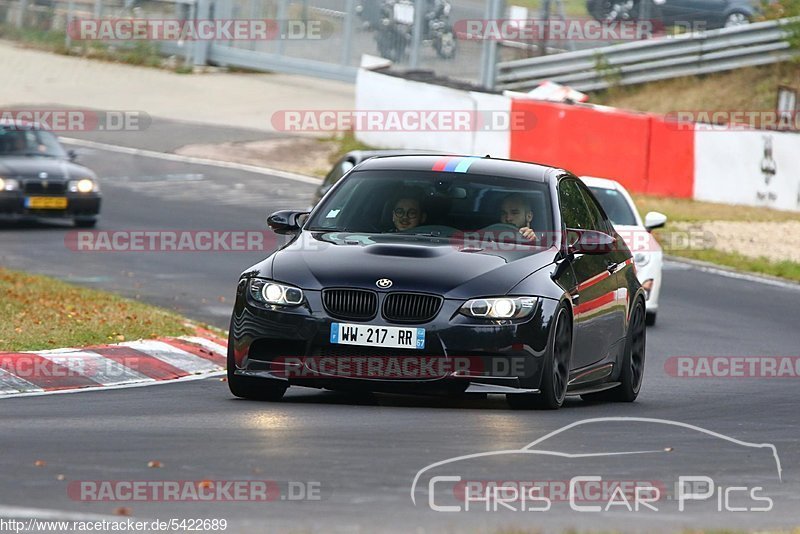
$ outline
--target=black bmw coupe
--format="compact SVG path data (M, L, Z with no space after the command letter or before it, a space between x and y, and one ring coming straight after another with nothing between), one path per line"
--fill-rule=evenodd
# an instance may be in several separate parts
M400 156L369 159L353 169L331 189L311 212L281 210L267 220L274 232L292 236L288 243L240 276L231 324L228 353L228 384L235 397L278 401L291 385L341 390L446 393L503 393L513 408L559 408L567 395L581 395L585 400L635 401L642 384L645 359L645 300L630 253L590 191L569 171L535 164L476 157Z

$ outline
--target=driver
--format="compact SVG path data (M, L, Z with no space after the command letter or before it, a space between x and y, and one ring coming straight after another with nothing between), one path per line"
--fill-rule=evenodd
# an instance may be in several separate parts
M402 196L395 201L392 211L392 220L396 231L404 231L412 229L425 222L426 214L423 210L419 199L411 196Z
M533 213L530 205L522 195L517 193L512 193L505 197L501 205L500 218L502 223L512 225L519 229L522 236L529 240L535 240L537 237L534 230L530 226L533 217Z

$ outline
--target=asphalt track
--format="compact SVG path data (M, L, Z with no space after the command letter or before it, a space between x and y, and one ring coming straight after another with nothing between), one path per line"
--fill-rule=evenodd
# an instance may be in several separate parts
M667 263L658 325L648 331L648 360L643 394L631 405L588 404L575 400L558 412L509 411L501 397L451 399L384 395L365 397L295 388L277 405L234 400L218 378L150 387L0 400L0 518L111 516L119 506L127 506L136 518L226 518L231 532L275 531L366 532L496 531L500 528L672 531L686 527L763 528L800 525L798 378L684 378L669 375L664 364L673 356L799 356L800 336L797 327L798 287L731 278L680 264ZM99 173L106 199L99 230L262 230L266 215L275 209L305 206L312 185L240 171L81 148L80 158ZM224 328L238 274L264 256L265 252L74 252L65 246L64 235L72 229L60 224L4 223L0 226L0 263L140 298ZM752 508L761 504L751 499L716 500L721 492L680 512L674 498L659 501L659 511L578 512L556 499L549 511L491 511L433 512L428 505L431 473L473 480L568 480L575 476L599 475L608 480L670 480L680 474L710 476L718 487L762 487L775 504L769 512L732 512L732 507ZM69 493L70 482L86 480L246 480L275 480L283 492L288 482L319 490L319 498L262 502L86 502ZM423 473L412 503L411 490L416 474L430 464L462 455L516 449L574 422L611 417L650 418L687 424L697 428L644 420L598 421L573 428L537 446L560 455L517 454L464 460ZM181 135L190 143L197 128L173 123L162 130L155 126L148 143ZM743 442L774 445L782 469L780 476L771 449L752 447L704 433L703 429ZM584 456L622 451L653 451L639 455ZM162 462L160 470L146 467L150 460ZM445 502L447 495L436 494L434 502Z

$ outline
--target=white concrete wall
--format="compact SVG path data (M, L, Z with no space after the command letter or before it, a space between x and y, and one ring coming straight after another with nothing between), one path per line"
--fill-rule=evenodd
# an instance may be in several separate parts
M477 115L483 118L510 114L510 99L503 96L469 92L400 78L362 69L358 75L356 86L356 111L396 111L400 110L429 111L439 110L470 113L473 117ZM463 131L418 129L414 130L361 130L355 132L356 138L361 142L380 148L421 149L453 154L478 155L490 154L495 157L508 157L510 144L510 132L506 129L493 129L482 120L470 122L476 126Z
M785 132L745 130L739 131L714 130L707 126L700 126L695 133L695 166L694 199L715 202L770 207L775 209L800 211L800 135ZM765 171L774 170L774 174Z

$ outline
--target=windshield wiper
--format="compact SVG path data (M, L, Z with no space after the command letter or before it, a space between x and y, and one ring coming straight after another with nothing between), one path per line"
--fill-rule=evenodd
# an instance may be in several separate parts
M55 158L59 157L59 156L52 154L48 153L36 152L26 152L21 155L23 155L27 157L31 157L40 156Z

